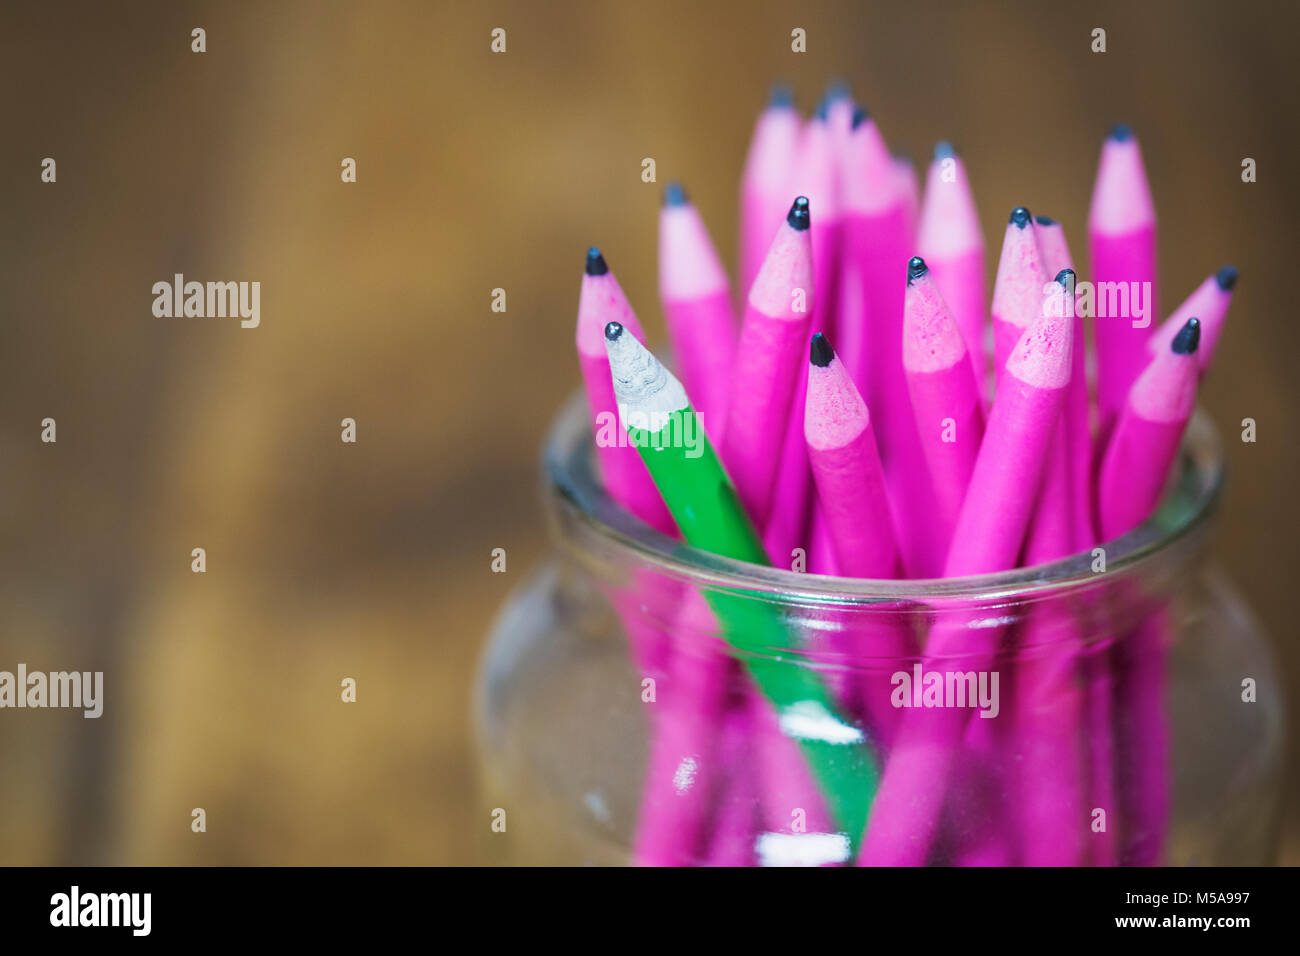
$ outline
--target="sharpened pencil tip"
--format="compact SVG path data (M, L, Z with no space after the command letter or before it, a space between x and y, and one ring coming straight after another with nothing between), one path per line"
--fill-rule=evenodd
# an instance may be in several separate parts
M1132 129L1128 124L1122 123L1116 123L1111 128L1108 134L1109 139L1116 142L1124 142L1134 137Z
M944 140L937 143L934 148L933 158L936 162L945 159L953 158L957 155L954 145L948 141Z
M1059 271L1055 277L1055 281L1067 290L1073 289L1077 277L1075 271L1067 268Z
M1174 353L1181 354L1192 354L1197 351L1200 339L1200 322L1198 318L1193 317L1188 319L1172 341L1171 348Z
M919 278L929 272L928 267L923 258L915 256L908 260L907 269L907 284L910 286L914 280Z
M604 333L605 337L608 341L613 342L618 340L624 331L624 327L621 323L615 322L610 322L605 326Z
M1225 265L1219 269L1216 275L1216 281L1220 289L1224 291L1230 291L1234 288L1238 278L1238 270L1233 265Z
M671 181L665 188L663 196L663 205L667 207L674 207L686 205L688 202L688 196L683 186L678 181Z
M814 111L814 119L824 121L828 120L830 102L824 95L818 102Z
M787 223L797 231L803 231L808 229L810 225L810 219L809 200L803 196L799 196L794 200L787 217Z
M773 83L769 93L768 106L772 108L779 108L784 109L793 108L795 104L795 98L793 88L788 84L783 82Z
M1018 206L1013 209L1010 215L1009 223L1016 225L1019 229L1023 229L1030 223L1032 216L1030 212L1026 207Z
M856 129L870 118L870 114L862 106L856 106L853 115L851 128Z
M587 275L594 276L604 275L608 272L608 268L601 252L598 247L592 246L587 252L586 256L585 271Z
M810 360L812 364L821 367L827 367L834 357L834 352L825 335L819 332L812 335L810 346Z
M1036 226L1046 226L1048 227L1056 225L1056 221L1048 216L1038 215L1034 217Z

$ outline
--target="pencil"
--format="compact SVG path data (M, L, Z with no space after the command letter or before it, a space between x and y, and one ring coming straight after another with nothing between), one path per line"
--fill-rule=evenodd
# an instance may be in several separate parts
M1021 338L1042 312L1044 285L1051 280L1041 260L1032 214L1025 206L1017 206L1012 210L1005 231L994 286L991 309L991 320L994 344L994 375L997 382L1001 381L1007 360Z
M1151 516L1177 455L1178 446L1194 407L1200 366L1197 356L1201 330L1198 318L1190 316L1166 349L1160 350L1133 384L1109 442L1099 476L1098 500L1099 524L1106 539L1128 532ZM1115 723L1121 732L1118 756L1119 778L1126 784L1121 795L1123 835L1120 862L1129 865L1153 865L1159 862L1169 809L1168 731L1164 710L1164 681L1168 627L1165 612L1157 611L1116 647Z
M1027 866L1076 866L1082 861L1087 821L1083 806L1085 761L1081 740L1086 707L1080 658L1084 639L1073 609L1059 599L1028 607L1018 632L1011 717L1013 731L1015 792L1021 860ZM1086 500L1076 499L1071 483L1069 452L1071 399L1077 395L1076 376L1081 376L1081 344L1074 349L1066 400L1048 449L1048 460L1025 550L1025 564L1058 560L1073 552L1077 515L1088 511ZM1057 273L1046 307L1065 315L1077 337L1080 327L1075 307L1076 275L1066 266ZM1068 251L1052 240L1064 233L1049 219L1044 230L1040 223L1039 239L1058 261L1068 261Z
M700 215L680 184L671 182L665 190L659 218L659 290L667 328L682 381L698 405L698 413L714 440L720 437L727 404L727 390L737 334L728 278Z
M1073 308L1075 348L1070 382L1063 414L1063 435L1068 463L1068 490L1072 535L1067 547L1072 551L1090 548L1097 540L1092 523L1092 455L1091 410L1087 380L1084 317L1081 309ZM1035 216L1035 229L1042 262L1048 275L1059 276L1062 270L1076 271L1063 225L1047 216ZM1037 550L1027 558L1031 564L1039 560L1052 560L1041 550Z
M791 89L782 83L772 88L768 104L758 117L748 150L741 179L740 200L740 279L738 287L742 295L750 288L770 246L775 229L787 207L792 190L791 179L797 159L802 127Z
M867 406L824 335L816 333L811 338L809 379L804 422L804 431L818 495L827 516L827 524L841 573L854 577L889 578L897 574L898 551L881 462Z
M768 564L759 537L708 438L701 429L682 385L619 323L609 323L604 331L616 395L627 410L627 429L687 541L694 546L737 560ZM769 726L775 720L782 739L795 738L844 844L841 859L850 859L875 793L878 773L871 747L861 730L841 715L820 677L811 669L772 658L767 649L788 645L784 625L765 603L713 589L705 597L721 623L725 638L739 653L749 673L773 708L763 712ZM803 212L804 228L791 231L806 234L806 203L791 212ZM755 287L765 282L761 271ZM761 748L761 752L777 752L777 748Z
M986 364L984 338L988 320L986 293L984 239L964 162L949 142L939 142L928 170L917 235L917 249L929 268L933 280L950 308L965 341L977 385L983 390L986 377Z
M811 338L809 378L804 419L804 431L828 545L833 550L837 573L865 578L893 578L899 571L899 552L885 480L868 407L826 338L819 332ZM875 736L887 745L900 715L891 704L889 676L908 654L909 636L895 621L879 620L881 613L843 617L841 629L826 632L826 644L852 662L870 658L871 666L860 672L847 668L838 673L836 687L848 707L866 712Z
M881 448L882 462L894 506L903 564L909 577L933 576L938 570L927 563L936 550L935 500L910 405L902 363L902 332L904 288L902 266L912 252L913 238L910 233L905 201L895 188L892 160L877 125L865 111L859 108L848 143L843 184L846 248L860 282L866 329L859 335L845 335L841 340L841 355L872 413Z
M644 340L644 333L629 303L599 249L592 246L587 253L579 300L576 337L577 350L596 437L598 465L607 490L613 498L646 523L667 534L675 534L675 526L636 450L623 441L617 401L610 379L609 361L603 343L603 330L606 323L617 320L639 339Z
M810 225L813 271L813 288L817 291L810 308L810 329L829 333L835 310L835 292L839 282L841 232L836 139L846 134L849 118L843 116L846 106L851 115L851 104L843 90L833 86L805 128L800 155L792 182L798 193L808 198L809 208L818 210ZM786 563L795 547L809 548L808 531L813 503L812 481L804 439L801 414L807 382L807 363L800 362L781 450L781 458L773 496L773 509L764 528L764 544L775 560Z
M1156 277L1156 216L1138 142L1129 126L1116 124L1103 144L1090 206L1088 232L1092 277L1099 298L1094 323L1099 439L1103 443L1123 405L1130 386L1149 360L1144 346L1151 333L1153 317L1159 316Z
M969 356L968 341L962 333L924 259L918 256L908 261L903 342L903 361L919 438L928 465L938 505L939 552L927 562L939 568L944 563L984 433L985 421L980 391Z
M766 524L771 510L774 488L814 301L809 201L802 195L795 200L774 239L750 291L735 358L721 452L749 517L760 528Z

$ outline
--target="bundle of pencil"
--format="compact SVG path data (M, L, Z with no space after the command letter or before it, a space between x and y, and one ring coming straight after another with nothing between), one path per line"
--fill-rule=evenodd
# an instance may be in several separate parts
M1079 280L1062 223L1017 206L1006 221L991 299L986 296L984 235L964 161L948 142L938 144L918 203L916 171L890 154L876 122L837 84L805 123L786 87L778 88L758 119L741 182L739 301L699 213L679 183L666 188L660 219L659 288L677 376L645 347L642 329L599 249L587 253L576 340L598 441L598 466L609 494L645 523L698 547L743 561L867 579L961 577L1035 565L1089 551L1142 525L1158 506L1225 319L1238 273L1226 265L1208 278L1158 327L1151 322L1157 302L1155 213L1136 135L1117 125L1103 144L1087 227L1092 284ZM1009 627L937 601L920 645L908 624L880 612L812 635L793 635L768 603L712 591L681 600L680 628L718 633L731 651L701 653L639 619L635 600L617 603L638 669L661 676L672 702L650 725L651 747L634 855L642 864L1151 864L1161 861L1170 808L1168 743L1160 697L1167 624L1158 606L1113 634L1093 635L1063 601L1023 610ZM796 645L842 659L917 660L924 671L1013 669L1002 721L970 719L970 708L908 709L888 676L781 661L753 650ZM625 443L601 434L612 420L629 433Z

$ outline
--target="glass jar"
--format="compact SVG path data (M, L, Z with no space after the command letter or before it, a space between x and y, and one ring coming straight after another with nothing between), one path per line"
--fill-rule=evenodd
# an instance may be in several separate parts
M480 667L475 714L478 761L494 822L485 849L492 862L552 864L1156 864L1261 864L1273 861L1279 818L1285 707L1273 655L1256 622L1223 576L1205 562L1206 536L1223 481L1223 458L1213 428L1198 414L1189 428L1176 474L1157 514L1139 529L1086 555L1000 574L938 581L876 581L819 576L731 561L660 535L615 506L598 483L585 405L575 399L552 428L543 457L544 500L555 544L553 557L512 595L496 621ZM764 694L773 681L812 690L796 701Z

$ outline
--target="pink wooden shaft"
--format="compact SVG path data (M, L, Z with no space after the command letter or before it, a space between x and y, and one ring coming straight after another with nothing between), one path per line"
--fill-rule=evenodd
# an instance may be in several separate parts
M703 855L713 789L720 776L720 741L717 731L726 699L730 659L719 649L700 644L696 646L679 645L671 678L659 683L656 703L645 705L659 709L643 791L633 856L638 865L659 866L695 865Z
M1145 344L1155 328L1155 316L1159 315L1155 301L1145 302L1148 312L1145 320L1151 323L1145 327L1134 328L1135 315L1101 316L1101 303L1095 302L1094 328L1097 372L1097 402L1102 437L1107 434L1124 404L1129 388L1151 359ZM1151 225L1134 232L1115 236L1096 234L1090 236L1093 284L1100 295L1105 283L1123 282L1127 284L1150 282L1153 301L1155 296L1155 226ZM1130 300L1129 313L1135 312Z
M1147 519L1155 508L1168 477L1169 465L1174 459L1186 421L1151 422L1134 415L1124 415L1116 428L1099 475L1099 522L1104 539L1108 540L1133 529Z
M1167 666L1167 617L1162 612L1152 616L1116 646L1117 687L1115 725L1119 742L1119 770L1122 838L1119 864L1131 866L1153 866L1161 863L1170 809L1170 732L1165 712L1165 674Z
M1118 810L1114 789L1113 697L1114 685L1110 658L1113 642L1108 639L1090 644L1085 655L1084 668L1087 685L1086 718L1088 749L1087 759L1088 775L1088 860L1091 866L1104 867L1118 865L1118 842L1116 833ZM1094 830L1092 826L1093 813L1099 808L1106 813L1106 830Z
M664 300L663 305L680 379L712 440L716 442L721 435L737 335L732 315L728 292L719 292L704 297L685 300Z
M850 254L862 280L868 324L858 368L849 369L863 394L875 422L905 569L909 577L932 576L940 570L930 565L939 534L935 519L935 496L916 430L902 365L902 334L906 273L908 228L902 203L897 203L877 215L854 214L847 218Z
M945 569L946 577L983 573L1013 567L1023 541L1046 462L1046 452L1064 401L1064 388L1041 389L1006 373L999 387L964 504L958 520Z
M795 389L806 350L809 322L767 316L752 306L747 307L736 357L730 403L722 445L722 458L751 519L759 528L764 526L770 513L775 481L780 462Z
M982 388L987 372L984 338L988 315L987 308L984 256L982 250L973 250L950 259L927 257L926 262L963 335L977 384Z
M933 372L907 371L907 378L920 444L931 476L938 510L935 520L938 528L937 541L942 555L936 562L941 568L947 553L983 437L985 424L981 398L972 375L959 364Z
M1075 866L1083 864L1088 820L1085 808L1085 760L1082 743L1085 693L1079 653L1082 643L1077 622L1066 609L1045 604L1032 610L1016 659L1015 692L1012 704L1019 775L1016 800L1021 838L1021 861L1027 866Z
M825 514L835 551L837 568L842 574L855 577L886 578L895 576L897 555L892 528L888 495L872 429L869 424L850 444L838 448L808 449L820 503Z
M750 709L758 698L745 696L731 703L723 723L722 757L720 761L719 802L711 821L706 862L710 866L751 866L755 864L755 846L758 818L758 790L755 770L749 759L753 719Z

